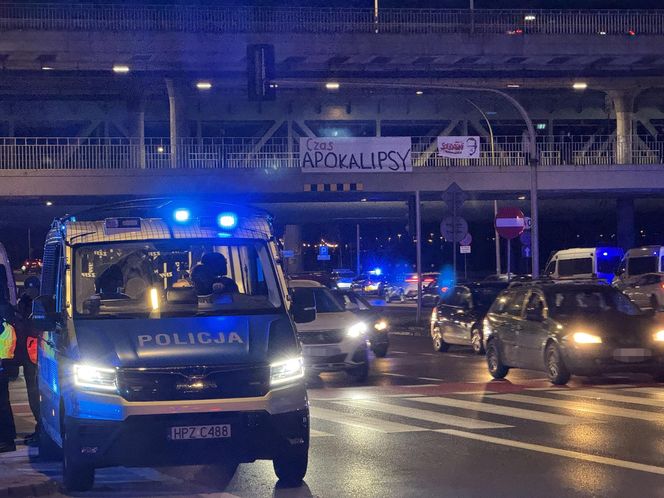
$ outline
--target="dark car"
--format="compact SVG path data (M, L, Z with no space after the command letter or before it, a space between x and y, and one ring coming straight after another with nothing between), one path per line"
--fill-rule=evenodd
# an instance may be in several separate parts
M337 290L334 293L346 310L352 312L362 319L366 324L368 328L368 339L372 350L377 357L385 357L387 353L389 345L389 322L383 317L378 309L370 304L366 299L352 291L342 290Z
M658 326L653 313L643 313L625 294L610 286L593 283L569 283L550 281L543 281L510 288L500 294L487 314L484 324L485 342L489 372L495 378L505 378L510 368L522 368L545 371L553 384L564 386L572 375L595 375L612 372L643 372L653 374L658 381L664 381L664 327Z
M304 272L290 273L288 276L290 280L309 280L317 282L326 287L330 289L337 289L337 278L332 273L324 271L311 271L309 272Z
M495 299L508 286L507 282L481 282L454 286L453 288L441 292L440 302L434 308L431 319L431 335L434 349L441 352L447 350L450 344L465 345L470 345L477 354L484 354L483 337L483 323L485 316Z
M36 259L26 259L21 267L21 272L24 274L37 274L41 272L42 267L42 263L41 259Z

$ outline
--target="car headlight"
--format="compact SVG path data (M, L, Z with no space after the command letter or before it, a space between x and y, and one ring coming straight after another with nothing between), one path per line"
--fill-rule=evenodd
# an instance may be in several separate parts
M96 367L88 365L74 364L74 383L78 387L95 390L112 391L117 391L117 377L115 369Z
M664 330L660 330L654 333L654 340L657 342L664 342Z
M385 331L388 327L388 323L387 321L383 319L375 323L374 328L378 331Z
M304 365L302 357L296 357L276 362L270 365L270 385L276 385L283 384L295 381L304 377Z
M598 344L602 343L602 339L599 336L585 332L576 332L572 334L573 341L578 344Z
M347 331L347 336L353 338L357 338L366 333L367 331L367 326L366 324L362 322L358 322L350 327Z

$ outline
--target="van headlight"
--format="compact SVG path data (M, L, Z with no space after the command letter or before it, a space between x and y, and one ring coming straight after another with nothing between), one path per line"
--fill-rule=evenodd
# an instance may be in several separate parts
M270 365L270 385L276 385L283 384L295 381L304 377L304 365L302 357L296 357L276 362Z
M658 330L654 335L654 341L659 342L663 342L664 344L664 330Z
M348 328L347 332L347 336L351 338L357 338L366 333L367 331L367 325L363 322L359 322Z
M117 391L117 377L115 369L97 367L89 365L74 364L74 381L76 386L79 387L93 390L112 391Z

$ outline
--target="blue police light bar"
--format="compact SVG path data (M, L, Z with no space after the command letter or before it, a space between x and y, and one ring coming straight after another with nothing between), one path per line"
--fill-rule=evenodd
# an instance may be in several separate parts
M176 209L174 212L174 217L175 221L181 223L185 223L189 221L191 217L191 212L187 209L182 208L180 209Z
M217 222L220 228L226 230L230 230L234 229L237 225L238 221L237 215L234 213L225 212L220 214L217 218Z

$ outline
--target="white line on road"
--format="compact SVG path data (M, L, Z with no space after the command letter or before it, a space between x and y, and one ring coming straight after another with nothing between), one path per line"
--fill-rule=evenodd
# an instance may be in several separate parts
M358 406L390 415L394 415L431 422L470 429L493 429L508 428L513 426L479 420L466 417L462 417L431 411L418 409L399 405L395 405L369 400L353 400L342 404L355 407Z
M408 352L402 351L397 351L389 350L390 354L408 354Z
M656 399L625 395L615 394L611 392L596 390L580 390L578 391L559 391L553 392L558 395L574 396L599 400L613 401L633 404L637 404L655 407L664 408L664 399Z
M390 373L383 373L381 374L386 376L401 377L408 377L417 378L415 377L414 377L402 374Z
M435 378L425 377L416 377L417 379L429 381L444 382L444 379Z
M319 419L335 423L372 430L383 433L395 433L406 432L425 431L429 429L403 424L380 419L363 417L347 413L315 407L310 407L311 416L314 420Z
M420 380L431 381L440 382L444 382L444 379L425 377L421 377L402 374L392 373L381 373L381 375L396 377L402 377L400 378L406 377Z
M453 429L441 429L434 431L439 433L501 445L560 456L580 460L650 473L664 475L664 467L661 467L623 460L582 453L575 451L556 448L535 444L528 443L490 436L483 434L466 432Z
M485 400L489 400L493 397L485 398L484 402L469 401L452 398L440 397L429 397L413 400L419 403L433 404L439 406L444 406L458 408L499 415L561 425L568 425L588 422L583 419L562 415L549 413L506 406L490 404Z
M664 396L664 388L634 388L629 390L629 392L637 392L642 393L653 394L657 396Z
M603 415L615 416L662 423L664 420L664 414L636 410L595 404L590 404L586 402L570 401L546 398L515 394L500 394L493 396L499 399L564 409L588 413L597 413Z
M404 388L410 388L429 387L437 387L440 385L438 384L414 384L412 385L400 385L397 387Z
M333 436L333 434L328 433L320 431L314 430L315 429L310 429L310 437L326 437Z
M466 355L454 354L446 354L445 357L463 358L465 358L463 359L470 357Z

